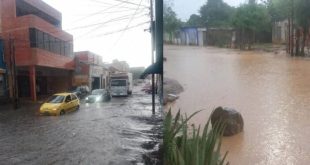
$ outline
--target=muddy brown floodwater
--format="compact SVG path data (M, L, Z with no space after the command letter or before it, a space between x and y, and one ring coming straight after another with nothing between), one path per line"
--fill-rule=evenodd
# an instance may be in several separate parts
M172 106L174 112L180 108L183 113L189 114L201 109L207 109L191 120L196 124L201 124L205 123L213 108L220 106L232 107L241 112L243 116L245 124L244 132L231 137L225 137L223 140L222 151L229 151L228 158L231 165L248 165L252 164L267 165L278 165L282 164L295 165L308 165L310 162L310 60L302 58L292 58L283 54L279 54L260 52L241 52L237 50L216 48L212 47L193 47L165 46L164 53L167 60L164 64L164 71L165 77L173 78L179 81L185 88L184 92L180 94L180 98Z

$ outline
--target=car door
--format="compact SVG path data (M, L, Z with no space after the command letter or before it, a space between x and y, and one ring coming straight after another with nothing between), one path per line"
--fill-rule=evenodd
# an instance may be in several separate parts
M67 111L70 109L70 103L71 99L70 95L66 95L68 96L65 96L65 100L63 106L62 110L63 108L66 112Z
M71 96L72 95L67 95L65 101L65 108L66 106L65 111L69 111L72 110L72 109L74 106Z
M76 96L73 94L71 94L72 104L72 108L74 108L78 106L79 105L79 101L77 97L78 96Z

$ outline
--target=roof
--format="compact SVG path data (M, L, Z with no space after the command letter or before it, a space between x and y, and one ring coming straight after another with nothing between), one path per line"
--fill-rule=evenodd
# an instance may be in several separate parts
M53 95L57 95L62 96L66 96L73 93L65 92L63 93L57 93Z

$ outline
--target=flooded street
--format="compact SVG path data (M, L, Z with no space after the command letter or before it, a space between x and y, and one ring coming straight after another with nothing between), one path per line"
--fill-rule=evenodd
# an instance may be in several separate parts
M112 98L111 102L103 103L88 104L82 103L80 108L77 112L68 113L63 116L38 116L38 105L28 105L16 111L12 110L4 110L5 108L1 106L0 115L0 165L13 164L105 164L109 165L138 164L143 164L142 155L152 151L158 147L154 141L158 137L157 133L152 128L162 121L160 112L153 116L151 110L151 96L143 93L140 86L134 88L133 95L127 98Z
M237 50L208 47L207 48L193 47L165 46L164 54L167 60L164 64L164 73L165 77L173 78L179 81L184 88L184 92L180 93L180 98L173 104L166 107L167 109L171 106L175 113L180 108L183 113L190 114L201 109L206 109L192 120L195 124L204 124L207 120L212 110L218 106L231 107L241 112L245 123L244 132L231 137L223 138L222 151L229 151L227 160L233 165L247 165L251 164L268 165L284 164L291 165L308 165L310 161L310 74L310 59L297 58L293 58L280 54L261 52L252 52L246 51L242 52Z

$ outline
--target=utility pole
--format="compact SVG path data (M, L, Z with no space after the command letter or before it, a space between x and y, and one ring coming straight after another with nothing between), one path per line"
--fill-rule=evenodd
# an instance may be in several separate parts
M156 40L155 42L156 44L156 62L158 63L159 69L161 72L160 76L159 74L160 84L160 98L163 98L163 0L156 0L155 7L155 14L156 18L155 27L156 33L155 31L156 38L155 36Z
M295 41L294 32L294 0L291 0L291 34L292 32L291 39L291 43L290 50L291 56L294 56L294 39Z
M151 55L152 59L151 60L153 66L154 63L154 46L155 34L155 30L153 20L154 22L153 15L153 0L150 0L150 9L151 25ZM155 77L153 73L152 75L152 113L154 116L155 112Z

